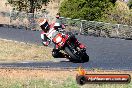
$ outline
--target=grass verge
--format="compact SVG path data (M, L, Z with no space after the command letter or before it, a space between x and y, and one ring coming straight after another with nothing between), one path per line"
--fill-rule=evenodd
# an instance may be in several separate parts
M52 54L51 56L51 51L52 49L48 47L40 46L33 44L25 44L12 41L0 40L0 61L6 61L10 62L8 61L12 62L13 60L13 62L17 61L15 62L20 61L33 61L31 60L36 61L45 61L53 59Z

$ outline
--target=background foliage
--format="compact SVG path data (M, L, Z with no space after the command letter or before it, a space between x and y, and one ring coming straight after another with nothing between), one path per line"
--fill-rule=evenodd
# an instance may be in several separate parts
M89 20L97 20L101 19L102 15L103 15L105 10L111 6L112 6L112 2L108 0L64 0L61 5L60 10L59 8L60 12L60 13L62 16L74 18L79 18Z
M132 0L129 0L128 5L131 10L132 8Z
M50 0L6 0L10 3L8 4L11 4L14 8L15 9L19 11L23 11L27 12L34 13L34 11L36 11L42 8L42 5L45 4L46 6L46 3Z
M60 6L59 11L60 15L65 17L72 18L82 19L90 21L98 21L109 22L123 24L132 25L132 0L128 0L130 1L127 3L117 0L58 0L62 2ZM53 0L7 0L16 10L20 11L24 11L29 13L33 13L38 11L43 8L42 7L43 4L47 5L48 2Z
M59 9L60 14L65 17L75 18L84 19L90 21L97 21L110 22L114 23L125 24L132 25L132 13L129 9L128 6L131 8L131 4L130 4L132 0L129 1L128 5L124 2L116 0L64 0L61 4L60 8Z
M126 3L118 1L117 1L114 6L113 8L109 8L109 9L105 11L105 15L104 13L103 16L101 20L102 21L116 23L121 24L132 25L132 10L130 10Z

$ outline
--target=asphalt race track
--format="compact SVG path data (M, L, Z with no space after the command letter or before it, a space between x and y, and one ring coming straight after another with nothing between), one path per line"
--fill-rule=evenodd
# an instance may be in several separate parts
M63 68L77 68L78 66L82 66L85 68L89 69L93 68L110 69L127 70L132 70L132 40L115 39L109 38L96 37L90 36L78 35L77 38L83 43L87 46L87 53L89 54L90 58L89 62L85 63L74 63L66 61L65 62L65 58L63 59L56 59L52 61L48 62L29 62L11 63L0 63L0 67L19 67L24 68L22 67L42 68L46 67ZM12 40L29 43L34 43L40 45L41 45L40 32L41 31L33 31L21 29L6 28L0 27L0 38L9 39L7 40Z

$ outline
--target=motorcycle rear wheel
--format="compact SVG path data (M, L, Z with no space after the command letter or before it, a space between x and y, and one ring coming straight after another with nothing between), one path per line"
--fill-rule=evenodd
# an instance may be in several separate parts
M58 58L59 56L59 50L57 50L53 49L52 54L52 55L54 58Z

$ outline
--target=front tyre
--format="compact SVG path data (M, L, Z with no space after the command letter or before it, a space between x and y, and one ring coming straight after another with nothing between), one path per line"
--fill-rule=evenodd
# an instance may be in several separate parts
M84 52L84 54L81 59L82 59L83 62L88 62L89 61L89 57L86 52L85 54Z
M73 50L68 47L65 47L65 52L70 56L69 60L72 62L81 62L80 57L76 56L73 52Z

